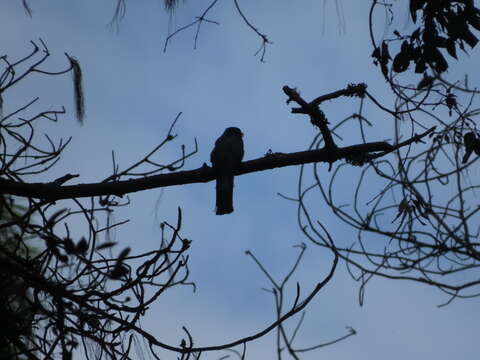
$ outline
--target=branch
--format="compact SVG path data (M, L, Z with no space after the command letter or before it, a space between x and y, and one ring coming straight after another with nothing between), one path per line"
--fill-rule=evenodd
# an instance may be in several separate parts
M168 174L163 174L121 181L83 184L63 186L57 182L41 183L22 183L0 178L0 193L47 200L51 201L74 198L111 195L122 196L126 194L156 188L195 183L205 183L216 179L215 171L204 163L202 167L188 171L181 171ZM432 132L434 127L421 134L415 136L399 145L393 146L385 142L375 142L355 145L341 148L312 150L286 154L282 153L269 153L261 158L243 162L233 175L240 175L282 167L321 162L331 163L341 159L349 159L353 156L375 152L386 154L397 148L419 140Z
M300 105L300 108L292 108L292 113L305 114L309 115L311 123L319 128L325 143L325 147L333 151L337 148L328 125L328 121L324 113L320 110L319 105L324 101L329 100L343 96L357 96L362 98L365 96L366 88L366 84L350 84L347 88L328 94L318 97L310 102L305 101L300 95L296 88L292 88L285 86L282 88L284 92L288 97L287 104L293 101Z

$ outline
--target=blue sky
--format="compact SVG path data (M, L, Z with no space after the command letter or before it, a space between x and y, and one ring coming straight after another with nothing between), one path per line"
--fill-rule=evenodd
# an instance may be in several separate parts
M177 113L184 112L176 128L178 139L157 158L165 162L178 156L181 143L192 149L195 137L199 145L199 152L188 161L184 169L195 169L207 161L215 140L227 126L239 126L245 135L245 160L261 157L269 150L284 152L306 150L316 131L305 117L291 114L282 90L282 85L297 86L306 100L344 87L349 83L366 82L373 93L386 102L391 101L387 87L371 61L367 22L368 7L360 1L342 1L346 23L345 31L341 31L333 1L327 1L324 17L324 1L261 1L242 4L250 20L274 42L267 50L265 64L253 55L261 41L241 21L230 1L220 2L208 17L221 25L203 24L196 50L193 49L194 30L187 30L173 39L165 54L163 48L169 25L174 28L189 22L207 5L207 1L187 1L177 9L172 19L164 12L160 1L127 2L127 14L116 31L108 26L116 1L67 2L56 0L38 4L30 2L35 15L31 19L25 15L19 0L2 4L0 40L3 52L12 57L23 55L30 50L29 41L42 37L51 51L50 71L66 65L64 51L78 58L83 68L87 118L82 128L74 120L70 77L47 79L37 76L5 100L6 112L37 94L46 108L65 106L69 112L60 123L40 128L62 137L75 136L56 169L34 181L50 180L67 173L80 173L79 182L96 182L111 174L111 149L124 167L135 161L161 141ZM155 190L131 195L132 205L115 213L116 220L131 219L129 223L116 231L116 240L139 251L157 246L159 237L158 220L175 222L177 206L181 206L184 214L183 236L193 240L190 256L191 279L197 283L197 293L186 287L166 294L152 308L142 323L159 338L177 345L183 335L181 327L187 326L198 345L211 345L233 340L265 327L275 317L273 297L260 288L271 286L244 252L252 250L277 279L285 275L298 252L292 246L306 241L308 248L305 259L295 276L306 293L329 271L331 255L309 243L297 228L295 204L282 199L276 194L296 195L298 168L290 167L236 177L234 214L226 216L214 216L214 183L196 184ZM460 300L440 309L435 306L447 300L438 290L413 283L375 279L369 283L363 308L358 305L358 283L352 282L341 263L334 279L317 297L307 310L307 318L297 341L299 347L327 342L346 333L345 326L353 326L359 333L341 343L305 355L305 359L338 359L473 358L478 352L476 345L480 324L476 300ZM392 137L393 121L368 104L365 110L376 127L368 140L381 141ZM349 99L327 103L324 109L333 125L357 109L359 100ZM272 358L275 354L274 335L248 345L249 358ZM332 220L331 231L337 240L347 243L354 241L354 234ZM354 127L343 129L341 146L361 142ZM406 5L398 17L404 26L409 25ZM463 66L473 66L478 54L477 48ZM207 359L219 358L218 354L206 354ZM75 231L81 234L83 229L79 223ZM382 24L378 30L378 39L382 36ZM329 211L325 205L318 215Z

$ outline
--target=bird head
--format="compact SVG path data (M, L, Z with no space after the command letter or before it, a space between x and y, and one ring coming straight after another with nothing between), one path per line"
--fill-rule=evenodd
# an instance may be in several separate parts
M229 127L225 129L224 135L231 136L236 136L243 137L243 134L239 128L235 127Z

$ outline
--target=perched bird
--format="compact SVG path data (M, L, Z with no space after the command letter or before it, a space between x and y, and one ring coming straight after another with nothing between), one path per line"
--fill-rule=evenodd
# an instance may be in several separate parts
M216 188L216 214L221 215L233 212L233 196L234 178L233 173L239 166L244 156L243 139L242 141L243 134L239 128L235 127L229 127L224 132L216 141L214 148L211 153L211 160L213 168L217 171Z
M469 132L464 135L465 154L462 162L465 163L467 162L473 152L480 156L480 140L476 135L474 132Z

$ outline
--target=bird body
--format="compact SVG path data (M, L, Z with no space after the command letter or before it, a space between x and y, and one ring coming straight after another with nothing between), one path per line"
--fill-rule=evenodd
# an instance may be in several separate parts
M216 214L221 215L233 212L233 202L234 172L240 165L244 155L243 141L242 139L243 135L240 129L236 127L229 127L224 132L216 141L210 157L213 168L217 171L216 188Z

